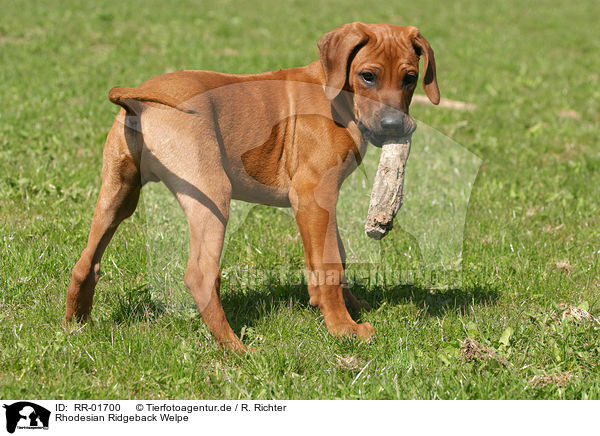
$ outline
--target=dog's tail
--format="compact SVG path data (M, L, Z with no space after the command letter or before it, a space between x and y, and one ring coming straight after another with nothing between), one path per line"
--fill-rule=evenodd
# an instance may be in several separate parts
M135 113L139 112L137 106L134 102L152 102L162 104L176 109L186 113L197 113L194 109L184 102L179 101L175 98L169 95L156 90L150 89L131 88L123 87L114 87L109 91L108 98L113 103L121 106L131 113Z

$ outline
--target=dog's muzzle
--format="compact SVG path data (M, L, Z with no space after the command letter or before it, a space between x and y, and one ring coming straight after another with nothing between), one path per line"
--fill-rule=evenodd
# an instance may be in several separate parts
M416 129L416 123L408 114L402 113L388 114L381 115L378 121L371 127L359 120L358 126L364 137L376 147L381 147L384 143L391 142L396 142L411 135Z

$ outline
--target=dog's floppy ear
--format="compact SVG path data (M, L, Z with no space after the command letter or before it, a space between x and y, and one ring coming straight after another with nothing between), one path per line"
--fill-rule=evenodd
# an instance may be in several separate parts
M332 100L339 95L347 80L348 64L351 56L356 49L368 41L368 35L361 30L360 23L355 23L357 22L343 25L324 35L318 42L319 57L325 74L326 81L325 94L328 99Z
M412 41L417 54L424 57L424 71L422 82L425 93L433 104L438 104L440 100L440 96L436 74L436 67L433 49L431 47L427 40L418 32Z

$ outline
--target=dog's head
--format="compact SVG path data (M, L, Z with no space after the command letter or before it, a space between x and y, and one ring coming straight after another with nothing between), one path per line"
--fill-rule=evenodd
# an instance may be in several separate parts
M432 48L416 27L379 24L350 23L341 26L323 36L318 43L319 53L326 79L325 94L333 103L345 90L345 98L351 101L353 115L366 139L379 146L386 141L393 141L411 134L417 126L409 114L409 107L417 82L419 71L419 57L424 56L424 72L422 81L425 92L432 103L438 104L440 97L437 83L434 54Z

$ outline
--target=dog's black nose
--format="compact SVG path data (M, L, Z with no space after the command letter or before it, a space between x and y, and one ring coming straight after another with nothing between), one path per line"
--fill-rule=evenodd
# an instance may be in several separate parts
M380 123L382 129L387 130L401 130L403 127L404 123L402 117L386 116L381 118Z

